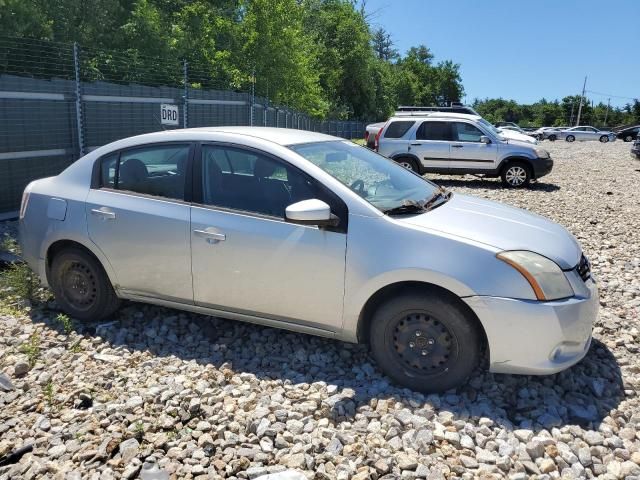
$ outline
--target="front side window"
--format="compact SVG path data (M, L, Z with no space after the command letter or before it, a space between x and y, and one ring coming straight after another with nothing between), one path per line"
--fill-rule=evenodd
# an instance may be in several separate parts
M384 133L384 138L402 138L405 134L415 123L414 121L394 121L388 126Z
M186 144L181 145L163 145L130 149L106 156L101 161L101 187L181 200L184 200L184 192L186 169L190 146Z
M396 163L366 148L358 146L348 141L327 141L289 146L291 149L329 174L383 212L399 207L415 204L420 204L428 200L440 191L439 187L417 175L413 174Z
M470 124L461 122L455 122L453 125L454 137L454 141L465 142L481 142L480 137L484 135L484 133L476 127Z
M419 140L446 141L451 141L451 132L450 123L446 122L430 121L426 121L421 124L416 133L416 139Z
M315 183L307 176L293 167L258 152L230 146L202 145L202 200L203 204L282 218L284 218L286 207L299 201L319 197Z

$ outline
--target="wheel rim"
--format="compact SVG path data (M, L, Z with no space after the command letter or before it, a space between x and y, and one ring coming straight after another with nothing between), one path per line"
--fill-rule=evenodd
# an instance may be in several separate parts
M574 137L572 136L568 136L566 140L569 142L573 142L574 141Z
M413 170L413 166L411 162L407 161L401 161L398 164L406 169L414 171Z
M600 139L602 143L607 143L609 141L608 137L601 137L601 139Z
M95 302L97 295L97 281L94 274L89 267L80 262L74 261L67 263L63 269L61 279L62 293L64 298L70 305L79 310L85 311L91 308Z
M524 168L520 166L512 166L506 172L505 176L507 183L513 186L519 186L523 184L526 180L527 174Z
M458 343L447 327L436 318L424 312L413 312L402 316L397 321L393 330L393 347L395 355L404 366L422 375L432 375L447 371L451 361L458 356Z
M625 136L625 141L628 142L630 142L633 138L631 136L627 136L626 138Z

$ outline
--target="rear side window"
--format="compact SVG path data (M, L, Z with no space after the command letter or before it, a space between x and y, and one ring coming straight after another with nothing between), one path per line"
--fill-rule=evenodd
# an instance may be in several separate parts
M178 145L172 144L130 149L106 156L101 161L101 178L100 187L105 188L110 188L138 193L173 199L183 200L187 160L189 155L190 146L186 144Z
M446 122L424 121L416 132L416 139L421 140L444 141L451 141L451 132L450 123Z
M384 138L401 138L415 123L415 121L396 121L391 123L387 128L384 133Z

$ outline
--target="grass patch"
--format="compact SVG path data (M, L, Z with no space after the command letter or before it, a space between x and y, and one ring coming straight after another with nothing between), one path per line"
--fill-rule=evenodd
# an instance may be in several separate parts
M40 355L40 337L39 333L33 333L27 342L23 343L20 347L20 351L27 356L29 364L33 367L36 363Z
M361 146L366 146L365 140L362 138L352 138L351 140L352 142Z
M49 383L48 381L43 388L43 392L46 400L50 407L51 406L52 406L54 402L54 390L53 383L50 379Z
M32 301L36 299L36 295L39 289L39 280L27 264L21 263L11 265L0 273L0 301L17 302L19 300L27 300Z
M59 313L56 317L56 322L61 325L66 335L68 335L73 331L74 327L73 322L67 315L63 313Z

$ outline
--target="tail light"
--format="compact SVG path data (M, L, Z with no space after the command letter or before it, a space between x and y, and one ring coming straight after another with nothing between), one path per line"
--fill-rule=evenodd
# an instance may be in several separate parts
M381 136L382 133L386 127L388 123L388 121L377 133L375 137L374 144L374 149L377 153L379 150L379 140Z
M30 195L31 185L30 183L25 189L23 193L19 212L19 218L20 220L24 218L28 204Z
M369 132L365 130L364 135L364 139L366 145L368 142Z

